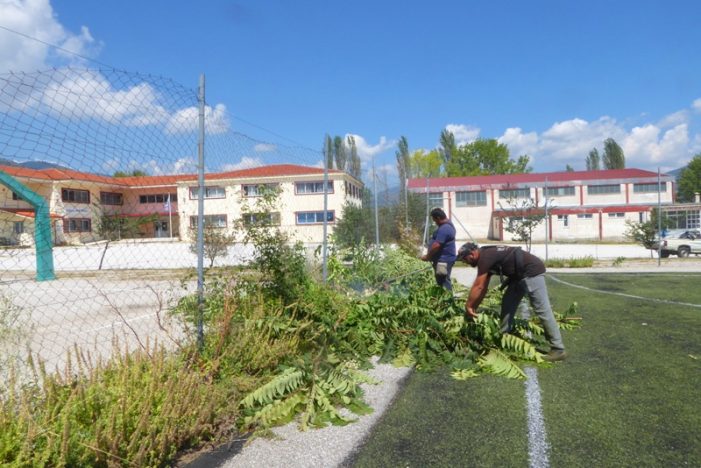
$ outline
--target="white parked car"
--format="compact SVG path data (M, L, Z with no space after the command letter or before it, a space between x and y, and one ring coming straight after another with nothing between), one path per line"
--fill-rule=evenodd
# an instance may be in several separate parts
M697 229L688 229L686 230L672 230L666 233L666 236L662 238L661 244L660 255L663 259L673 255L680 257L687 257L691 254L697 255L701 254L701 231ZM658 251L658 245L656 241L651 248Z

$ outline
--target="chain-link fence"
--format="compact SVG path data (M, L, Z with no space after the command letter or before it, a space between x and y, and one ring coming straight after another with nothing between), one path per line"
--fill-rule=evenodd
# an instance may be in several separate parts
M362 182L341 171L324 171L322 151L259 141L232 130L232 118L223 104L206 105L198 89L190 89L165 78L107 69L97 70L56 69L44 72L0 75L0 328L0 367L6 369L9 362L32 353L46 361L48 369L63 365L74 346L94 357L107 357L117 343L121 347L147 346L148 341L180 340L181 331L168 324L166 310L182 296L193 293L198 285L192 274L198 263L197 249L198 225L202 228L201 254L205 267L241 264L252 255L234 226L266 220L313 249L323 242L326 224L333 224L346 203L361 203ZM280 192L275 212L257 213L255 207L262 189L273 186ZM198 159L204 154L204 184L199 182ZM202 222L198 224L201 199L203 210Z

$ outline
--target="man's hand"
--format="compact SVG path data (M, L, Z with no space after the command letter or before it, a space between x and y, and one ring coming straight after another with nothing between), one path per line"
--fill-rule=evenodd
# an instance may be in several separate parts
M479 316L473 308L466 305L466 315L469 317L473 318L477 318Z

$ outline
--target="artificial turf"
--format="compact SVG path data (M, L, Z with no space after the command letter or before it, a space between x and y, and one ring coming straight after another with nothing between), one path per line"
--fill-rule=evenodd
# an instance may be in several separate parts
M701 274L557 274L557 278L595 290L581 290L548 279L548 287L555 310L562 310L574 301L578 302L583 320L581 329L563 332L569 358L565 362L538 369L544 419L550 448L549 461L552 467L629 466L701 466L701 404L698 399L701 376L701 308L652 302L597 292L606 291L697 304L701 304ZM463 382L451 380L448 368L431 373L414 372L390 409L378 424L364 445L346 464L350 466L473 466L478 467L529 466L524 382L485 376Z

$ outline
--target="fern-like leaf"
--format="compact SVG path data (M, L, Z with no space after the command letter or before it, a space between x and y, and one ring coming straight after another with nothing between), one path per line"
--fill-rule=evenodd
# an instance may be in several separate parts
M500 351L493 348L488 354L479 358L478 363L481 367L491 373L509 378L521 379L525 379L526 376L522 369L511 360L507 355Z
M538 363L544 362L541 355L536 349L534 345L523 339L511 334L503 334L501 338L501 347L502 349L525 359L532 360Z
M396 367L409 367L413 366L416 362L412 354L410 349L406 348L404 351L392 360L392 365Z
M295 368L287 368L280 374L267 383L263 385L249 394L241 401L241 405L245 408L252 408L257 405L268 405L280 397L297 389L303 381L303 372Z
M475 377L479 375L474 369L456 369L450 374L455 380L459 380L463 381Z
M284 400L277 400L263 407L252 415L244 419L244 425L250 426L257 422L262 428L267 428L277 424L282 424L291 421L297 412L297 407L305 402L305 397L299 394L295 394Z

